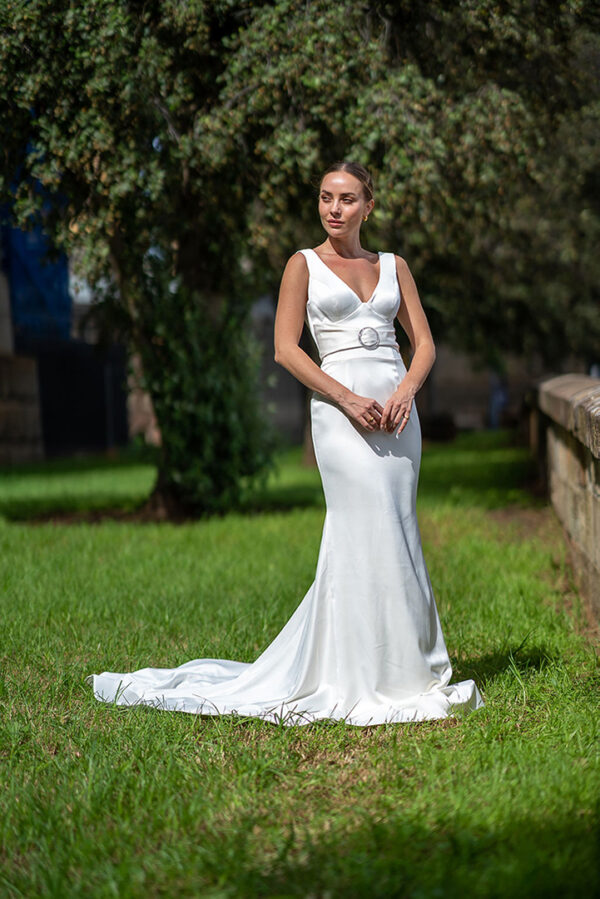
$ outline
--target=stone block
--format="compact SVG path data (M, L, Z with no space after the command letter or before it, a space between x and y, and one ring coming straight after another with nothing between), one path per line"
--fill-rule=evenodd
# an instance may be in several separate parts
M39 405L32 403L21 405L21 433L24 439L32 441L41 441L42 435Z
M600 620L600 591L598 591L598 585L600 582L600 568L593 563L582 551L575 543L569 541L569 548L572 565L575 575L576 582L580 592L588 601L589 607L592 614L596 620Z
M600 501L600 461L592 456L589 469L589 479L591 483L591 488L593 492L598 498Z
M592 521L591 528L591 557L595 566L600 570L600 501L594 497L592 503L592 510L591 517Z
M24 463L39 461L43 460L43 450L40 442L28 442L18 441L7 443L0 441L0 465L14 465Z
M600 617L600 379L577 374L571 374L545 380L538 387L538 407L547 417L546 455L551 502L568 538L574 570L581 591L588 601L595 617Z
M37 401L38 395L37 366L35 359L23 357L15 357L15 363L11 370L11 374L10 387L12 396L27 399L33 399Z
M0 354L0 396L8 398L18 397L37 401L38 397L37 364L33 358Z
M17 405L14 400L1 398L0 401L0 439L10 441L18 436L19 426L17 410Z
M581 374L568 374L544 380L538 386L538 401L540 409L555 422L576 436L579 441L590 450L596 458L600 458L600 379Z

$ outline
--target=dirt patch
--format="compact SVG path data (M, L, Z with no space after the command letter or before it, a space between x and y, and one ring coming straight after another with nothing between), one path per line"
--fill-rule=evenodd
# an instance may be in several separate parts
M503 528L508 539L530 539L534 537L548 543L556 544L563 540L561 527L552 508L548 505L537 508L527 507L509 506L500 509L490 510L487 514L491 519Z

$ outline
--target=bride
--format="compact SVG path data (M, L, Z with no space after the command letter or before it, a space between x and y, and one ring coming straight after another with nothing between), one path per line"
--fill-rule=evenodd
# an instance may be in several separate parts
M311 412L313 440L327 508L315 579L298 608L274 640L253 663L199 658L174 669L147 668L131 673L109 673L89 676L97 699L124 705L147 704L161 709L208 715L238 714L296 726L325 718L360 726L435 719L484 706L473 680L450 685L451 667L422 550L415 508L421 449L420 427L414 399L436 359L434 344L410 269L402 258L386 252L370 253L361 247L360 230L374 207L372 178L362 165L343 161L330 167L321 180L318 211L326 238L317 248L300 250L289 259L282 278L275 327L275 359L312 391ZM394 318L406 332L414 352L407 372L395 339ZM320 368L298 345L305 320L322 358Z

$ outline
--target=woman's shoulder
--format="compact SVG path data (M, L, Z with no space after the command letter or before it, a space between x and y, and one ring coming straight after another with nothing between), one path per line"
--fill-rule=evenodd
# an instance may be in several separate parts
M305 264L307 256L311 251L308 249L299 249L289 256L286 262L286 267L291 266L289 265L295 266Z
M396 253L390 252L389 255L393 257L398 272L402 274L410 271L408 264L405 258L400 255Z
M382 257L386 258L391 264L392 260L397 265L406 264L404 259L400 256L392 251L382 250L375 252L367 250L366 252L368 260L375 263Z
M307 257L304 250L298 250L289 257L284 268L284 274L287 278L292 277L296 279L299 278L307 278L309 271L309 265Z
M396 263L406 265L406 260L399 254L392 251L382 251L381 255L385 255L389 257L393 257Z

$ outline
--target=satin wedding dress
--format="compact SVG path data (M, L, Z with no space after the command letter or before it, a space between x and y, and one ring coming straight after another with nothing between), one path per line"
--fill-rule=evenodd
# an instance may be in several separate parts
M475 710L484 704L473 680L450 685L451 667L423 554L415 511L421 444L420 426L415 406L403 433L367 432L354 425L337 406L316 394L311 402L313 440L326 500L327 509L314 584L276 638L252 664L214 659L196 659L174 669L146 668L130 673L106 673L89 677L97 699L122 705L147 704L161 709L208 715L238 714L296 726L325 718L359 726L443 718L459 710ZM407 372L397 347L393 323L401 301L393 253L380 253L379 282L366 303L335 274L313 250L302 250L310 273L306 319L322 359L322 369L358 394L376 399L383 406Z

